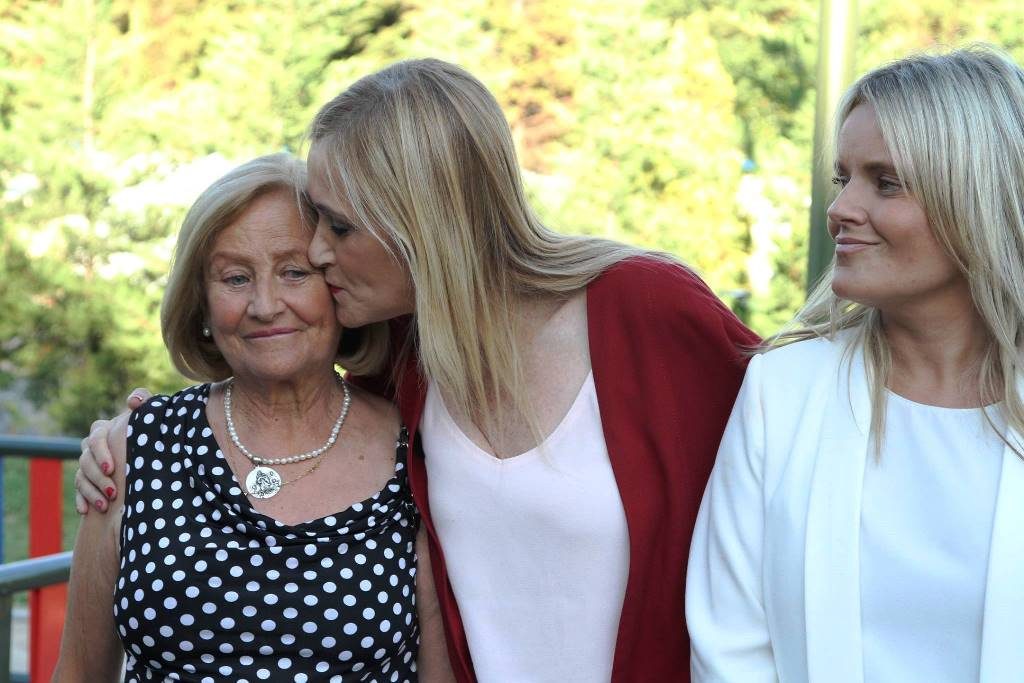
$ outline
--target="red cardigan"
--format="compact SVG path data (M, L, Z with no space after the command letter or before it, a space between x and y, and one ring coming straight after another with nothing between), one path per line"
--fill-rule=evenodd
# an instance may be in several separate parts
M627 519L630 548L629 572L618 632L612 675L612 681L689 681L689 645L684 616L685 569L692 532L702 496L728 416L743 377L746 359L738 347L757 343L758 339L721 303L699 278L681 266L637 257L615 265L587 286L589 348L605 439ZM432 563L453 669L460 683L475 681L470 652L430 512L423 452L415 447L410 449L410 484L429 536ZM413 356L403 370L399 394L395 397L414 444L424 405L426 384ZM380 378L353 378L368 388L383 389Z

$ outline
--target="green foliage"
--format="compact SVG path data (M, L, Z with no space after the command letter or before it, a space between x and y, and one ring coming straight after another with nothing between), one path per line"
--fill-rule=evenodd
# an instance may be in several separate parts
M398 59L435 55L467 66L495 92L510 120L532 196L545 220L558 230L601 235L672 252L689 262L762 334L777 330L802 302L807 242L818 3L808 0L652 0L635 3L557 0L338 0L242 0L225 4L191 0L14 0L0 7L0 255L0 388L16 388L49 413L58 432L80 434L94 417L117 410L126 391L137 384L168 391L185 382L172 369L162 345L157 316L176 227L198 190L229 167L254 155L284 149L301 150L306 126L319 105L359 77ZM857 70L937 42L992 41L1021 56L1024 20L1011 0L886 3L861 0Z

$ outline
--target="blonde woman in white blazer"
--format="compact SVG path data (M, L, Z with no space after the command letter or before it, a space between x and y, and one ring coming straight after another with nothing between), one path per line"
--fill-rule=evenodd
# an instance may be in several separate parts
M847 92L837 114L836 177L840 190L827 215L837 254L829 273L801 311L792 330L773 339L751 360L702 503L691 549L686 600L694 682L1024 681L1024 208L1024 71L993 48L975 47L940 55L911 57L866 74Z

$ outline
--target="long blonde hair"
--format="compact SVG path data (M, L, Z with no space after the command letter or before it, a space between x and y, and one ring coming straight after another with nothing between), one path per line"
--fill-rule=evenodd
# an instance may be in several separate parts
M565 297L581 289L616 261L646 252L614 241L555 233L543 225L527 201L509 126L496 100L481 82L459 67L433 58L400 62L361 79L324 106L310 128L311 143L325 152L332 190L351 204L357 220L407 265L415 291L414 323L408 341L416 343L424 372L463 413L470 416L482 430L517 416L532 417L524 401L522 359L516 344L516 302L525 297Z
M968 283L973 301L990 337L983 356L978 387L983 405L1000 402L1009 427L1024 435L1024 403L1017 386L1024 372L1024 115L1024 72L1007 56L992 47L979 45L938 55L915 55L866 73L846 92L837 109L835 135L854 108L863 103L872 106L901 182L922 207L934 235L960 269ZM884 429L884 391L892 369L892 358L878 310L836 297L831 288L834 260L789 328L766 342L766 349L817 336L831 338L840 330L853 330L850 348L864 348L872 398L872 429L879 447Z

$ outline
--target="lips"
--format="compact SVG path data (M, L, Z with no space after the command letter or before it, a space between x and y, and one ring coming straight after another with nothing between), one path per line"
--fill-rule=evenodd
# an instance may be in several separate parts
M855 253L877 245L877 242L871 242L845 236L835 238L835 251L837 255L842 255Z
M295 332L295 328L268 328L252 332L246 335L246 339L260 339L269 338L287 335Z

